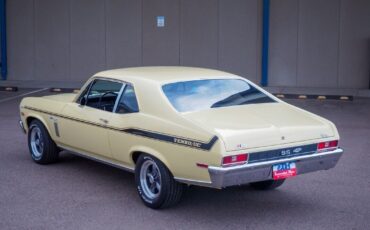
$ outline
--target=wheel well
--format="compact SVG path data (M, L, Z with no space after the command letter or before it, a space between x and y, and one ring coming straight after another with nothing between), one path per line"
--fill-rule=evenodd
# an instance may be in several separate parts
M145 154L150 156L160 161L168 170L173 177L173 175L171 171L165 163L155 156L149 153L140 151L134 151L131 156L132 159L135 164L136 165L138 158L139 160L140 155Z
M27 117L26 122L27 127L29 127L30 123L34 120L37 120L37 118L33 117Z
M138 159L141 154L146 154L144 152L136 151L132 153L132 160L134 161L135 165Z

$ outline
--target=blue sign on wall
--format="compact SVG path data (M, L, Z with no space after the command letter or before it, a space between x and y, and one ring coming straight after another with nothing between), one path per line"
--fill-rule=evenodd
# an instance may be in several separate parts
M164 27L165 25L165 17L163 16L157 16L157 27Z

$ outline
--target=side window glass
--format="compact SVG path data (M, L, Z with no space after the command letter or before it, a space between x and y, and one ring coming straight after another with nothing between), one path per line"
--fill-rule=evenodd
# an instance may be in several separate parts
M122 83L107 80L103 80L97 79L92 84L89 91L87 96L86 97L85 105L91 107L102 110L112 112L116 101L121 89L123 85Z
M77 103L82 104L80 105L84 105L86 104L86 100L88 92L90 88L94 81L93 81L89 83L82 92L79 97L77 101Z
M134 89L131 85L127 85L124 90L121 97L119 102L118 103L116 112L120 114L131 113L138 112L139 110L137 101Z

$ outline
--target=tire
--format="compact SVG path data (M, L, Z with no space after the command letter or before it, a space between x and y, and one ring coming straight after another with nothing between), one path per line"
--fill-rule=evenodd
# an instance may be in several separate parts
M33 120L30 124L28 134L28 145L31 156L34 161L39 164L48 164L53 163L57 161L59 156L59 149L51 138L47 130L43 124L38 120Z
M138 193L141 199L146 206L155 209L160 209L167 208L173 206L179 202L184 192L184 185L174 180L173 176L167 168L162 162L155 158L145 154L141 154L138 158L135 169L135 180L137 188Z
M281 179L283 180L270 180L266 181L256 182L250 184L254 189L261 190L271 190L275 189L280 186L285 182L285 179Z

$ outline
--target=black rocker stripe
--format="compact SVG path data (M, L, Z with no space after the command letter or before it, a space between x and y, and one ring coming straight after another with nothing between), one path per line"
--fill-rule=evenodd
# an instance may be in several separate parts
M92 122L67 116L46 111L26 106L23 108L27 109L58 117L83 123L90 125L97 126L103 128L135 135L152 139L166 142L183 146L188 147L209 151L219 138L217 136L213 136L213 138L207 143L201 142L203 141L193 140L188 138L170 135L141 129L133 128L120 129L114 127Z

